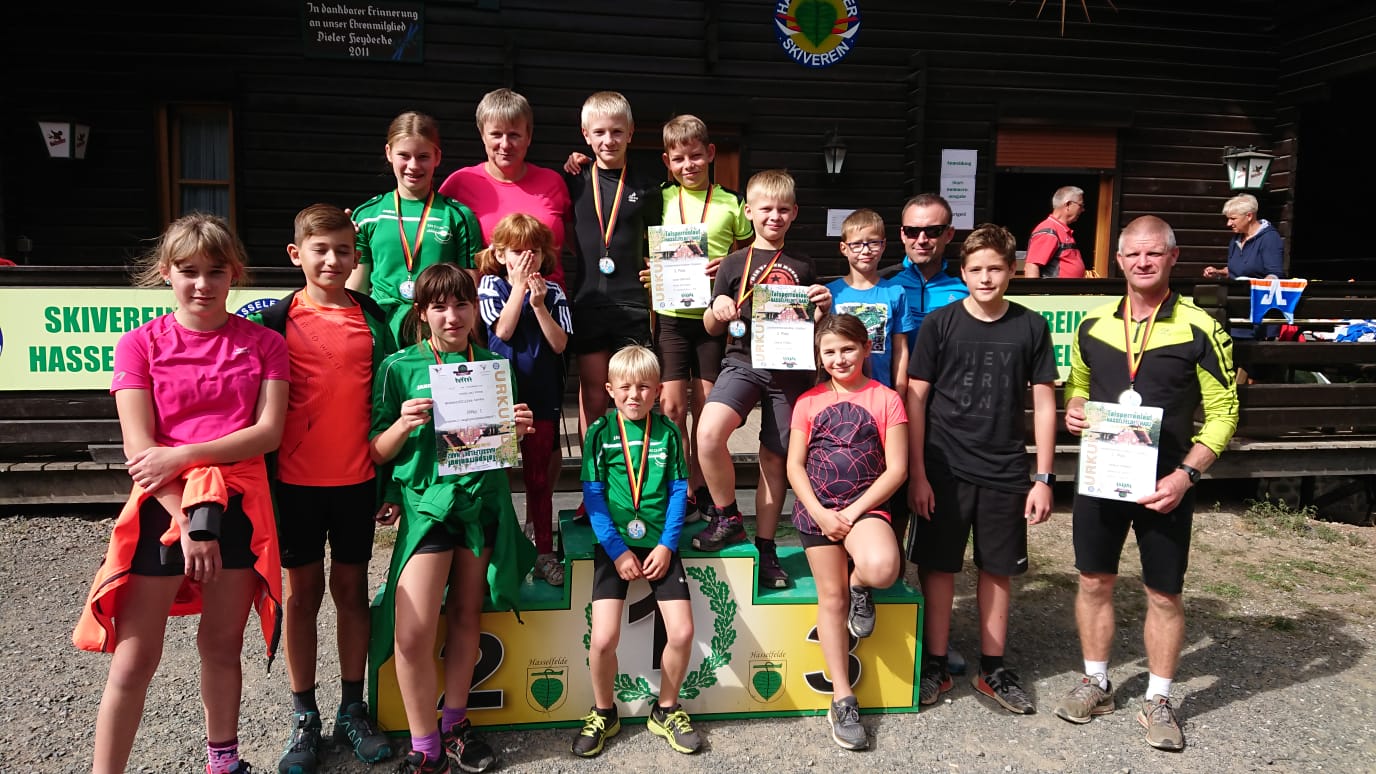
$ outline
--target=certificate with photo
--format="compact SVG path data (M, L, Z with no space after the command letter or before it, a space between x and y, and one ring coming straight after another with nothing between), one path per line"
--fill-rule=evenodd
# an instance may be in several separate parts
M813 305L808 300L807 287L794 285L758 285L754 288L750 325L752 366L758 368L784 370L815 370Z
M456 475L515 466L518 460L519 442L516 434L513 381L510 362L504 359L430 365L438 475Z
M705 224L649 226L648 231L652 306L655 311L707 309L712 299L711 282L705 271L709 261L707 253L707 230Z
M1119 403L1088 401L1084 406L1088 426L1081 435L1077 487L1079 494L1114 500L1134 502L1156 491L1157 465L1163 411L1160 407L1130 406Z

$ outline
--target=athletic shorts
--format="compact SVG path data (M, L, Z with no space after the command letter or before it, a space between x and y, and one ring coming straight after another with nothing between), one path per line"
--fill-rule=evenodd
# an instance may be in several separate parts
M576 354L599 352L615 352L627 346L636 345L651 346L649 308L625 306L582 307L574 305L572 310L574 334L571 338L571 349Z
M1014 493L968 482L952 476L939 476L930 479L935 501L935 508L930 520L917 515L912 516L910 528L912 536L910 559L923 569L949 573L960 573L968 539L973 531L973 557L976 568L994 575L1011 576L1023 574L1028 570L1027 546L1026 493Z
M441 523L434 524L416 546L414 554L444 553L461 548L472 551L478 551L495 546L498 529L495 520L490 523L483 524L483 546L473 546L469 544L466 533L460 525L458 532L452 531L449 525Z
M800 543L805 549L820 546L839 546L844 544L844 540L838 541L832 540L824 534L815 534L798 530L797 532ZM882 519L886 522L891 523L891 518L888 513L881 511L870 511L860 516L852 526L866 519L875 518Z
M761 407L761 427L759 439L762 445L779 456L786 456L787 452L793 406L801 395L815 383L815 374L810 371L790 372L778 372L747 367L731 359L724 359L721 372L705 402L725 404L736 413L743 423L757 404Z
M301 567L323 560L327 539L333 562L345 564L366 564L371 558L374 537L377 493L375 479L360 484L336 486L308 486L279 483L276 489L277 523L282 567L289 569Z
M683 318L661 315L656 317L655 338L655 349L661 360L662 382L687 380L691 378L699 378L714 383L720 373L725 343L723 337L710 335L706 330L701 318Z
M614 599L625 600L629 586L628 582L617 573L614 562L600 544L594 544L594 571L592 600ZM667 573L657 581L649 581L652 594L657 601L690 600L690 595L686 575L678 552L672 552ZM630 551L643 563L653 549L646 547L628 547Z
M156 498L149 497L141 504L139 516L139 536L129 572L136 575L164 577L185 575L184 559L179 541L164 551L159 539L172 523L172 516ZM219 539L222 569L251 569L258 558L251 549L253 526L243 509L243 495L235 494L230 497L222 518Z
M1172 512L1160 514L1135 503L1076 495L1073 507L1073 539L1076 569L1084 573L1118 574L1120 558L1129 527L1134 531L1141 561L1143 584L1161 593L1177 595L1183 591L1183 578L1187 570L1195 490L1190 489Z

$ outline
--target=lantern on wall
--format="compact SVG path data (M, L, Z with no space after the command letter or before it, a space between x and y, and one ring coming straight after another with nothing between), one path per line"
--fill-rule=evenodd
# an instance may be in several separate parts
M38 120L38 125L50 158L71 159L85 159L90 130L90 126L66 120Z
M1227 171L1230 188L1235 191L1255 191L1263 188L1274 158L1272 154L1257 150L1253 145L1245 148L1226 147L1223 158Z
M826 135L822 149L826 174L833 178L838 177L842 171L847 150L846 143L834 129Z

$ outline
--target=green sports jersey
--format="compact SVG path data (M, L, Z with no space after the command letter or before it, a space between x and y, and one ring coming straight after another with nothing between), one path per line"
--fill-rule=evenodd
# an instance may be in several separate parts
M719 185L712 185L710 205L707 204L707 191L687 189L675 184L663 187L663 225L676 225L701 223L705 208L707 216L708 252L709 258L723 258L731 252L735 242L747 240L753 236L753 226L744 213L744 200L739 194ZM670 310L658 310L656 314L674 317L700 319L704 316L704 310Z
M398 221L395 192L389 191L372 198L355 209L352 216L357 226L357 247L360 264L370 264L370 294L388 314L393 333L398 342L414 341L414 335L400 330L401 321L410 307L410 301L401 297L400 288L403 281L413 280L425 267L444 262L453 263L465 268L474 268L474 255L484 247L480 226L472 210L452 199L436 192L425 225L425 233L417 251L417 234L426 201L401 198L401 221L415 260L408 272Z
M658 545L665 523L670 497L670 482L688 478L680 431L673 422L663 415L651 413L650 442L638 516L646 527L646 534L637 540L628 536L627 526L638 515L632 500L626 460L617 419L618 413L614 412L595 421L588 431L584 445L581 481L602 482L606 487L606 496L611 516L622 538L628 546L651 547ZM640 462L645 435L645 421L633 422L626 419L627 439L635 471L640 472Z

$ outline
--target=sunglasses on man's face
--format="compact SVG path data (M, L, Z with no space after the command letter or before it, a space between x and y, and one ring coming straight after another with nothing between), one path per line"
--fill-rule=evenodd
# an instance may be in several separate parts
M948 223L944 225L916 226L901 226L901 230L904 236L910 239L917 240L920 235L924 235L929 239L934 240L939 238L950 227Z

